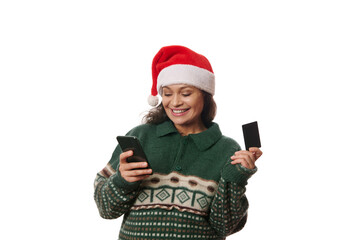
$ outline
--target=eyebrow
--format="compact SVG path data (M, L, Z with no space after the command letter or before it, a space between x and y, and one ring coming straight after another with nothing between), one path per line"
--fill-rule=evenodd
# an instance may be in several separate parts
M184 87L180 87L179 90L184 90L182 89L188 88L192 89L192 87L190 86L182 86ZM166 86L162 87L164 88L168 88L166 89L172 90L172 89Z

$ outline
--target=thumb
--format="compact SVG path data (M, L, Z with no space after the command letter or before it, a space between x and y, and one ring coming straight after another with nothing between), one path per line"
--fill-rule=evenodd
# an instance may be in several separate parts
M251 147L249 150L256 158L257 160L262 154L262 152L259 148L255 147Z

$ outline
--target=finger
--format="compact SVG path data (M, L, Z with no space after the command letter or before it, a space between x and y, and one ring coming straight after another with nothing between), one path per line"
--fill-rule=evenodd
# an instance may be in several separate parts
M252 154L254 153L250 151L246 151L245 154L247 154L247 157L248 155L253 162L253 164L256 160L256 158L254 154Z
M144 168L148 167L148 163L146 162L136 162L128 163L128 162L124 164L124 169L126 170L130 170L135 169Z
M145 175L141 176L135 177L130 177L124 178L126 181L131 182L135 182L143 180L149 177L151 175Z
M142 170L135 170L131 171L134 175L134 176L149 175L152 173L152 169L146 169Z
M249 151L245 150L243 150L235 152L234 156L239 157L244 155L248 155L251 156L252 159L254 155L251 151L251 147ZM256 158L253 159L256 160Z
M127 177L136 177L144 175L148 175L152 173L152 169L141 169L143 170L138 170L124 171L124 176Z
M251 168L251 167L248 162L249 161L247 161L243 159L242 160L240 164L242 165L242 166L247 168Z
M242 159L235 159L237 160L233 160L231 163L232 165L239 164L240 164L244 161L246 160Z
M245 167L251 169L253 169L255 166L254 160L247 154L245 154L240 157L236 157L231 160L234 160L230 163L234 165L238 163L239 164L240 164Z
M249 151L244 150L242 151L236 152L235 155L234 154L231 158L232 160L237 158L248 157L254 162L256 161L256 156L255 158L254 154Z
M256 160L260 157L261 157L263 153L260 149L256 147L252 147L251 149L250 147L250 153L251 151L254 155L256 159Z
M131 150L124 152L120 154L119 159L120 159L120 163L126 163L126 159L131 156L133 155L133 151Z
M255 167L255 157L253 156L252 155L253 159L252 158L248 158L247 161L250 169L254 169Z
M259 148L258 150L260 151L256 152L256 157L257 159L263 155L263 153Z
M259 148L255 147L250 147L249 150L250 152L254 152L258 151Z
M254 164L256 160L256 158L255 154L254 154L251 152L249 152L248 156L249 156L251 160L253 165L254 165Z
M234 156L236 156L240 155L241 151L236 151L234 154Z
M248 152L244 155L243 159L248 163L248 168L253 169L255 165L254 166L255 159L254 155L250 152Z
M246 153L247 152L249 151L243 150L239 150L241 151L236 151L234 154L234 156L240 156Z

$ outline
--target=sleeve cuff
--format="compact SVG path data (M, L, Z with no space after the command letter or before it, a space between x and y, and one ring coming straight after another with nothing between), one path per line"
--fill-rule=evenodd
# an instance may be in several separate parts
M127 193L138 189L141 183L140 181L134 182L129 182L124 179L121 175L119 171L119 166L115 174L111 176L113 184L124 190L123 191Z
M239 164L233 165L230 162L226 164L222 171L222 178L228 182L233 182L242 185L247 185L247 181L256 171L257 173L257 167L253 168L255 169L250 169L246 168Z

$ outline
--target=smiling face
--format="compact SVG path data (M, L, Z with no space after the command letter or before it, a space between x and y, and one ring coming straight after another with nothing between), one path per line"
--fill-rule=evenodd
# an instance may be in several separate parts
M202 91L195 87L189 85L181 84L176 84L163 87L162 96L162 103L164 108L167 115L181 134L187 135L191 133L198 133L206 129L201 119L201 114L203 109L204 103L204 97Z

